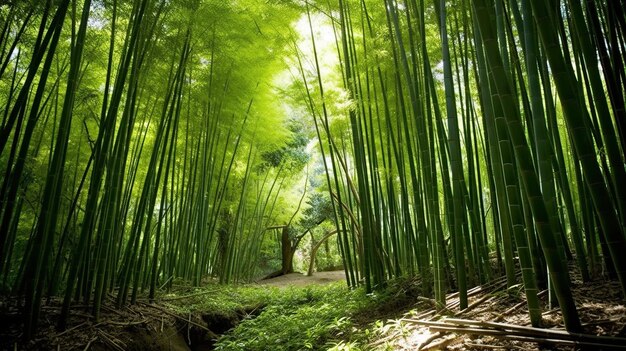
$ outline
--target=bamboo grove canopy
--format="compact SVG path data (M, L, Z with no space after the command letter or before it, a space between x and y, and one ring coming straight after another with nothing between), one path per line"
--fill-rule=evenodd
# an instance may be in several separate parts
M568 331L580 331L580 323L570 289L569 263L574 261L585 281L605 272L626 291L626 138L625 73L626 25L625 0L326 0L230 0L8 0L0 3L0 275L2 292L23 297L25 337L33 336L44 296L63 297L62 329L73 303L88 305L97 321L105 295L112 293L118 306L135 302L140 293L153 298L158 289L168 289L176 278L198 285L211 276L224 284L254 279L264 246L282 241L266 229L285 222L283 235L297 245L295 223L308 231L326 219L343 262L349 286L376 290L393 277L420 276L424 296L432 297L443 307L447 290L460 291L460 309L467 306L467 288L505 274L509 287L522 281L533 326L542 325L538 292L550 280ZM314 213L316 203L328 203L326 217L294 219L308 191L314 193L304 206Z

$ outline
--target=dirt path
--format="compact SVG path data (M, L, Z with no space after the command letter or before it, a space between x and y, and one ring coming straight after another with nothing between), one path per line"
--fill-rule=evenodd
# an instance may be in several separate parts
M317 272L310 276L306 276L305 274L297 273L293 273L257 282L257 284L262 285L281 287L291 286L302 287L312 285L322 285L337 281L345 281L346 278L345 273L342 269L341 271Z

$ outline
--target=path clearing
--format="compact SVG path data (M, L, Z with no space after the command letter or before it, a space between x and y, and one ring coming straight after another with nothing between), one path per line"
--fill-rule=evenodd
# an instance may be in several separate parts
M344 270L339 270L341 271L315 272L311 277L301 273L292 273L265 280L258 281L257 284L262 285L281 287L294 286L299 287L303 287L311 285L322 285L338 281L345 281L346 278Z

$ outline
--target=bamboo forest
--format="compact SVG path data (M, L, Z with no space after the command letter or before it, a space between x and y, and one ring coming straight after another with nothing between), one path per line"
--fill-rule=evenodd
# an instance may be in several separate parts
M626 0L0 0L0 350L626 350Z

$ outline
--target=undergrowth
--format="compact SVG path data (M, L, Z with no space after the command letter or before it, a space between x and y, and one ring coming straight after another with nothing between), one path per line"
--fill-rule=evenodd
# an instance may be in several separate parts
M202 288L198 288L188 294L188 298L181 299L180 296L175 295L163 297L164 304L180 314L184 314L200 312L209 312L217 314L229 314L238 311L264 307L266 305L275 303L285 298L282 292L277 288L273 287L222 285L212 284Z
M244 350L248 351L263 350L360 350L373 338L384 319L392 312L400 309L406 310L409 305L415 302L410 281L396 282L386 289L369 295L361 288L351 290L342 282L319 286L277 288L273 287L248 285L240 286L224 286L212 285L190 293L190 297L182 299L174 297L167 303L169 307L181 314L210 313L228 316L239 315L241 319L235 327L220 337L215 345L215 350Z
M323 349L330 347L333 341L344 340L351 340L361 335L353 335L356 330L352 318L355 313L371 306L376 302L372 296L366 296L362 289L350 291L342 284L332 284L324 287L294 288L288 288L281 291L281 297L268 305L258 317L245 320L234 329L219 340L216 346L216 350L290 350Z

